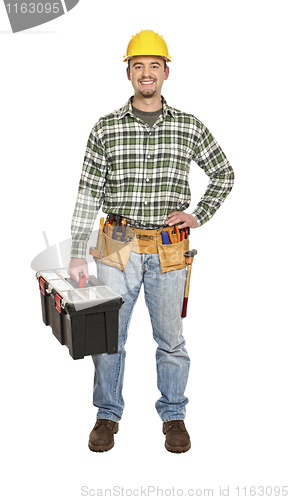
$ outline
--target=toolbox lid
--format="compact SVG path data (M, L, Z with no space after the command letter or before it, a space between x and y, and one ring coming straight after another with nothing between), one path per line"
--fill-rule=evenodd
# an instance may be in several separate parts
M100 280L93 276L90 276L89 284L84 286L84 288L76 288L74 282L70 282L70 277L66 269L62 268L60 269L39 271L36 275L37 279L41 277L45 280L48 285L45 290L49 294L54 292L61 296L62 300L61 307L69 312L73 311L77 311L89 308L100 306L104 304L112 305L121 307L123 301L121 296L113 291L111 288L103 284Z

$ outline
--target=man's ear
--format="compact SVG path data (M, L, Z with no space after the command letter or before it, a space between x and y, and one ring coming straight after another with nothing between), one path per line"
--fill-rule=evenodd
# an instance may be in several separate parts
M169 76L169 67L167 64L165 72L165 78L163 79L167 80Z
M131 81L130 72L130 70L128 66L127 66L126 70L127 74L127 77L129 81Z

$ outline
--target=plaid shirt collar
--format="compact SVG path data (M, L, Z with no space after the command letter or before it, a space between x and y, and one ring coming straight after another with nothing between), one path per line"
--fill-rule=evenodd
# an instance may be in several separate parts
M118 111L118 118L121 119L128 114L134 117L135 117L132 107L132 102L135 96L131 96L128 100L124 107L119 110ZM167 115L171 115L174 119L176 118L176 114L174 109L169 106L168 105L164 97L162 96L161 96L163 108L163 115L164 119Z

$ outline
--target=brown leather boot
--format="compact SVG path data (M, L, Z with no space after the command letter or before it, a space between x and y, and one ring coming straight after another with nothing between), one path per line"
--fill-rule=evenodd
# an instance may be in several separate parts
M106 419L97 419L96 423L93 429L90 434L89 439L88 445L91 451L100 452L107 451L111 449L114 445L114 436L118 431L119 423Z
M189 450L191 446L190 437L187 431L183 420L172 420L174 421L163 422L163 432L166 436L165 445L166 449L171 452L178 453L185 452Z

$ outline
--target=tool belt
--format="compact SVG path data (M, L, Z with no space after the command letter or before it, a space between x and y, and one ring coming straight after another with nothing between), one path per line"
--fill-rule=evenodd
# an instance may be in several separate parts
M162 273L175 270L186 268L184 253L189 250L189 241L188 236L184 231L184 237L180 235L178 229L168 226L158 229L151 230L135 228L127 225L125 219L117 220L115 224L110 215L105 226L101 223L96 247L90 247L90 254L98 261L124 271L132 251L139 254L153 254L158 253ZM164 233L168 233L168 243L164 244ZM177 240L182 237L181 241ZM121 221L123 224L119 225Z

